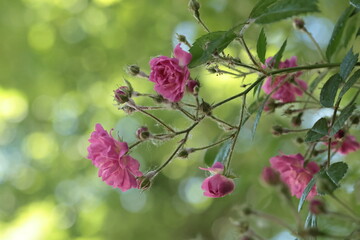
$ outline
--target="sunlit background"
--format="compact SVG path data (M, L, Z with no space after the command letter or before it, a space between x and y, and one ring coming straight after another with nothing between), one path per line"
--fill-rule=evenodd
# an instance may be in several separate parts
M198 152L185 159L176 159L157 178L151 190L143 192L134 189L124 193L105 184L97 177L97 171L86 157L89 135L96 123L100 123L107 129L115 128L115 132L130 144L136 141L135 132L138 127L146 124L153 132L162 129L151 120L137 113L128 116L116 107L112 95L113 90L124 84L124 77L131 82L136 91L153 93L152 83L144 79L129 76L124 69L131 64L138 64L145 72L149 71L148 63L151 57L162 55L170 56L173 48L177 44L176 33L185 34L190 42L205 33L187 9L187 0L4 0L0 2L0 240L52 240L73 239L77 240L188 239L238 239L240 229L233 223L239 220L239 207L246 203L265 211L273 212L292 222L292 214L281 210L281 204L273 189L265 187L259 180L262 167L267 164L270 157L282 152L292 154L305 150L294 143L292 136L285 136L281 141L270 134L270 125L282 123L286 124L290 121L281 117L281 112L275 117L264 116L255 139L251 142L251 120L241 132L233 162L233 172L238 175L236 191L229 196L219 199L210 199L203 196L200 187L206 174L197 168L204 165L204 152ZM297 54L300 64L313 63L320 60L309 39L294 29L290 19L265 27L269 45L268 56L274 54L285 39L289 39L285 58ZM211 30L225 30L245 20L256 1L252 0L201 0L201 16ZM336 20L346 6L348 1L322 0L320 5L323 12L304 17L307 27L318 41L321 47L325 48ZM241 80L225 76L210 75L205 69L197 68L192 73L192 77L198 77L203 86L199 94L206 100L214 103L240 91ZM164 144L144 143L131 154L141 162L141 170L145 172L154 168L167 159L179 138ZM222 132L214 122L206 120L193 132L188 147L198 147L212 143ZM350 154L347 160L352 169L342 193L353 206L359 208L360 196L351 195L355 188L354 184L360 171L358 154ZM287 239L288 233L280 232L280 228L271 226L269 222L259 220L254 227L270 238L277 239ZM214 113L223 119L236 123L241 102L235 101L226 105ZM162 112L157 115L178 129L184 129L190 123L180 115ZM255 49L260 26L254 26L245 34L251 49ZM244 53L237 44L232 44L228 52L247 60ZM345 223L337 232L347 232L348 228ZM312 80L312 75L304 74L304 80ZM327 221L323 226L331 228L331 224ZM359 41L354 51L359 51Z

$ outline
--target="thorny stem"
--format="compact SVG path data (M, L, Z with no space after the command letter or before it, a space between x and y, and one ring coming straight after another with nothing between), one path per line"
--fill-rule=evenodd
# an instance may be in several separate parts
M191 148L192 153L193 152L206 149L211 148L224 142L229 139L234 137L234 134L231 135L220 140L219 141L209 145L203 147L195 148Z
M216 109L214 108L218 107L223 104L239 97L245 95L249 92L265 78L267 76L262 76L260 77L250 86L242 92L233 96L222 101L218 103L213 105L212 108L212 109Z
M238 38L241 43L242 43L249 57L252 62L257 68L257 70L265 74L266 74L266 72L255 59L249 49L243 37L239 37L241 38Z
M336 103L334 109L333 115L332 117L330 129L331 130L335 122L336 118L337 111L339 107L341 100L341 98L339 98ZM327 154L328 152L327 163L327 168L331 167L330 166L331 154L331 144L332 140L331 136L329 136L328 143L328 149Z
M246 93L243 97L243 101L241 111L241 113L238 126L233 138L233 142L231 146L228 158L226 162L225 171L226 174L224 175L229 175L230 173L230 164L232 159L232 155L238 138L239 132L240 134L241 127L243 123L243 119L246 103Z
M210 118L219 123L227 126L231 129L230 130L234 129L238 128L237 127L230 124L212 115L209 115Z
M128 151L141 143L143 141L138 141L136 142L130 146L128 147Z
M326 62L327 60L324 54L319 45L315 39L309 31L308 31L304 26L301 30L308 36L313 43L317 49L318 52L322 59L322 60Z
M200 121L196 122L186 130L182 132L186 133L184 137L180 142L181 142L175 150L168 159L168 160L163 163L159 168L155 170L155 175L156 175L164 168L173 160L177 153L185 144L188 138L190 132L199 122ZM177 133L179 133L178 131Z
M137 106L134 104L129 104L130 107L132 107L138 111L139 111L152 118L160 124L170 131L170 132L175 133L175 131L170 127L158 118L155 116L141 109Z

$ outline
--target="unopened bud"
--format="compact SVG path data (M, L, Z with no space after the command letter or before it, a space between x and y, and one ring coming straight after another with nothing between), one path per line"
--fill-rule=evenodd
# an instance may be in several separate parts
M191 93L196 96L197 95L198 95L200 84L197 80L191 80L193 79L189 80L186 86L187 87L187 91Z
M156 176L157 172L155 171L150 171L148 172L141 177L139 179L139 188L143 190L146 190L150 188L152 184L152 179Z
M150 133L147 127L140 127L138 130L137 128L136 135L138 139L143 141L149 138L151 134Z
M264 107L264 110L267 112L273 113L278 106L278 104L272 99L271 99L267 101Z
M294 27L299 30L305 29L304 28L305 24L303 20L304 19L299 18L295 18L293 21Z
M322 214L327 212L326 209L325 203L321 200L317 199L312 199L310 202L309 208L310 212L316 215Z
M187 38L186 40L186 36L179 34L177 34L177 38L179 42L186 43L184 44L188 43Z
M273 126L272 128L272 132L275 136L279 136L283 134L284 133L284 129L280 126Z
M242 213L246 216L251 215L253 213L252 209L248 206L244 206L242 209Z
M187 158L189 154L193 152L194 151L190 148L184 148L186 149L182 149L178 154L178 157L181 158Z
M188 4L189 9L194 10L192 11L196 12L200 9L200 5L198 1L196 0L190 0Z
M304 141L304 139L300 137L298 137L297 136L296 141L298 144L302 144Z
M207 115L211 115L212 108L211 105L206 102L203 101L200 105L199 108L199 110L203 113Z
M140 73L140 69L139 66L135 65L130 65L127 69L128 73L134 76L136 76Z
M279 173L274 170L273 168L269 167L265 167L263 170L262 174L262 178L264 182L268 184L273 186L279 184L281 182L280 179Z
M132 93L130 88L126 86L122 86L115 90L114 91L114 99L117 103L122 104L128 102L131 97Z

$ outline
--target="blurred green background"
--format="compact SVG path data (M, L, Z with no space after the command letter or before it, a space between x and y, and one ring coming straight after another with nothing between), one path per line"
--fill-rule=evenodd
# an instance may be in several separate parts
M128 116L116 108L111 91L124 84L124 77L132 83L136 91L153 93L151 82L129 76L124 69L131 64L138 64L145 72L149 71L148 61L156 55L170 56L176 42L175 33L185 34L190 42L205 33L193 18L187 7L187 0L16 0L1 0L0 5L0 239L9 240L74 239L78 240L133 239L239 239L239 229L234 222L239 220L239 208L244 202L262 210L275 212L288 221L292 221L292 214L278 209L285 209L273 189L265 187L259 180L262 167L268 164L268 159L280 152L291 154L305 150L294 143L293 136L274 138L270 133L270 125L282 123L287 126L290 119L279 115L270 117L265 114L255 139L250 142L252 118L241 132L233 162L233 172L239 176L235 192L229 196L219 199L203 198L200 186L206 174L197 168L203 165L204 152L198 152L185 159L176 159L156 179L150 191L141 192L135 189L124 193L105 184L97 177L97 171L86 157L87 140L96 123L101 123L107 131L112 128L130 144L136 141L135 130L145 124L153 131L160 131L160 127L138 113ZM290 19L265 27L269 45L268 56L274 54L285 39L289 39L285 58L297 54L300 64L319 62L318 56L307 37L293 29ZM250 0L201 0L201 16L211 30L225 30L245 20L256 1ZM305 16L305 22L322 47L326 48L335 20L348 5L347 1L320 1L321 13ZM203 86L200 93L203 98L212 103L239 92L241 80L225 76L210 75L203 67L192 71L192 76L199 78ZM143 173L154 168L167 159L179 138L164 144L147 142L134 150L132 156L139 159ZM357 152L346 158L352 170L339 193L354 207L359 209L359 197L352 193L360 170ZM214 141L222 132L214 122L206 120L192 134L188 147L204 146ZM233 101L215 112L217 117L236 123L241 101ZM161 112L157 115L178 129L183 129L191 123L180 115ZM276 235L281 230L259 219L253 226L269 238ZM252 26L246 35L250 48L254 51L260 26ZM227 52L245 59L244 52L234 43ZM346 232L352 227L345 223L336 232ZM310 81L315 76L304 74L303 79ZM139 104L152 104L144 100L139 99ZM333 225L327 221L322 225L329 228ZM338 53L340 61L345 49ZM354 50L359 51L359 39ZM350 25L357 29L359 23ZM348 27L348 35L353 30Z

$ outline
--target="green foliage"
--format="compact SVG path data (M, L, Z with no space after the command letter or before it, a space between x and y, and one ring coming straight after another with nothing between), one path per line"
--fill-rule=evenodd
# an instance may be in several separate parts
M352 48L351 48L348 53L347 53L340 66L340 75L344 81L346 80L357 63L359 54L354 54Z
M288 18L293 16L311 12L315 12L319 11L317 5L317 0L304 0L300 1L296 0L267 0L263 1L259 1L257 5L253 9L249 17L251 19L255 19L255 22L261 24L266 24Z
M350 0L350 4L359 9L360 9L360 0Z
M351 115L356 108L356 107L355 103L351 103L353 104L350 104L343 109L340 114L336 119L330 131L329 135L332 136L340 130L344 125L346 121Z
M278 68L280 62L283 54L285 50L287 44L287 40L285 40L279 50L275 55L272 60L274 63L274 68Z
M266 52L267 42L266 36L264 32L264 31L263 27L258 38L257 45L257 52L259 59L262 63L265 63Z
M314 125L307 133L305 138L305 142L311 142L316 141L325 136L328 134L328 122L326 118L322 118L318 120Z
M261 103L260 107L258 108L257 112L253 126L252 131L252 138L254 138L256 131L257 128L262 114L264 108L266 104L270 97L270 95L267 95Z
M339 185L339 183L344 177L348 169L348 165L346 163L342 162L338 162L330 165L330 166L326 171L326 173L333 182L334 183L337 185Z
M336 95L339 87L342 81L342 80L341 76L337 73L336 74L330 77L321 90L320 97L320 103L325 107L333 107Z
M215 162L220 162L224 164L228 156L232 141L231 140L227 140L226 142L221 145L211 148L207 149L205 154L204 157L204 162L207 166L211 167Z
M346 81L344 85L339 94L338 98L342 98L345 94L357 81L360 77L360 70L358 70L348 79L350 80Z
M329 61L330 61L335 52L338 48L345 28L346 23L351 15L354 11L354 8L352 7L348 7L343 13L339 19L338 20L333 30L332 35L328 44L326 52L326 56Z
M197 39L193 45L190 49L190 53L192 54L192 60L188 66L192 68L196 67L207 62L213 58L213 54L219 54L235 39L236 35L232 29L228 31L221 31L209 33Z
M298 212L300 212L304 203L305 203L305 201L310 192L315 185L317 179L317 175L315 175L309 182L305 189L304 190L301 196L298 206Z

